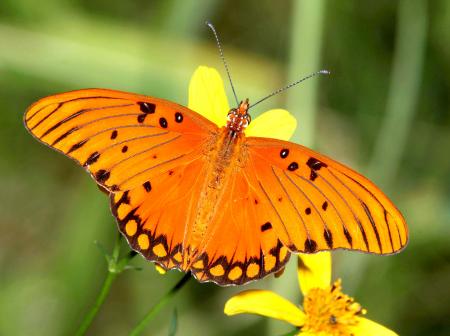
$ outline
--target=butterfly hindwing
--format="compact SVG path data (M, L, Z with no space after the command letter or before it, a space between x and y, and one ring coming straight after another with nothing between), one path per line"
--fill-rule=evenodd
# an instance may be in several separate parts
M233 175L231 184L227 189L224 197L220 202L220 211L213 219L206 232L202 250L199 252L198 263L201 267L197 267L194 261L192 271L199 281L213 281L221 285L242 284L265 277L267 275L278 271L284 267L290 256L289 250L281 243L264 214L259 209L260 205L255 203L256 195L250 186L245 176L241 171L237 170Z
M189 227L188 222L193 213L190 205L198 196L202 185L200 177L205 168L205 160L201 157L191 162L186 162L167 172L163 172L152 180L128 191L112 193L110 197L112 210L118 221L119 229L124 235L133 249L139 252L148 260L157 262L166 269L177 268L182 269L183 252L182 245L185 233Z
M246 177L236 169L230 179L230 183L225 186L216 211L207 225L200 241L197 241L198 250L190 260L189 247L193 241L193 225L198 215L199 200L205 191L205 177L211 164L205 156L199 155L197 159L182 164L169 171L156 176L149 182L128 191L111 193L111 208L118 221L119 228L133 248L149 260L156 262L167 269L177 268L183 271L190 271L200 282L211 281L221 285L241 284L258 279L283 268L290 256L289 250L283 245L255 200L257 197L254 190L250 188Z
M110 191L128 190L145 182L161 170L167 171L178 165L201 147L208 133L217 129L215 125L201 116L180 105L160 99L110 90L98 89L88 89L65 93L44 98L32 105L25 115L25 125L32 134L42 142L74 159L89 171L99 184Z
M407 242L407 228L403 217L392 203L372 182L345 166L305 147L293 143L272 139L249 137L246 143L248 147L248 165L244 170L249 180L265 203L268 216L272 217L272 224L283 243L293 252L314 252L339 248L352 249L381 254L393 253L403 248Z

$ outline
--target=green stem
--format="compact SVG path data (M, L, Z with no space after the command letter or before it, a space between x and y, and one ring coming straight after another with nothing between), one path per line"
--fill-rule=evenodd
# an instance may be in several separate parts
M118 274L109 272L103 284L100 292L93 307L92 307L88 313L84 318L76 333L77 336L85 335L85 334L92 323L100 308L103 304L110 290L111 286Z
M373 155L368 169L370 177L375 179L381 187L388 188L393 185L402 159L407 139L412 130L412 125L416 110L416 105L419 95L426 45L426 40L428 25L427 2L423 0L403 0L398 3L398 14L396 38L396 42L389 90L386 111L375 145Z
M291 44L290 57L288 71L288 82L293 81L323 68L321 61L322 43L322 38L324 27L324 20L326 9L326 0L320 0L310 1L308 0L293 1L291 35ZM319 79L318 78L303 83L301 88L292 89L286 93L287 99L287 110L294 114L299 122L299 126L294 137L294 141L310 147L314 145L314 141L316 113L318 107L317 100Z
M100 308L103 304L110 291L112 285L114 281L121 272L126 269L129 262L136 254L133 250L126 257L119 259L120 252L120 248L122 236L119 231L111 256L105 254L108 264L108 273L105 279L101 288L100 292L97 297L94 305L85 316L76 333L77 336L85 335L88 329L92 323L98 312Z
M390 83L385 114L378 134L370 163L367 169L369 177L373 179L384 190L388 190L392 192L395 186L395 181L401 162L408 137L411 133L421 81L426 45L426 38L428 27L428 6L426 0L400 0L398 4L395 46ZM371 267L371 263L365 263L364 259L356 255L348 255L348 263L353 266L348 269L349 273L346 285L350 288L356 288L362 283L365 270Z
M147 326L147 325L159 312L175 295L180 289L184 287L184 286L191 277L191 273L186 273L169 292L168 292L148 311L142 319L131 332L129 336L137 336L141 334Z

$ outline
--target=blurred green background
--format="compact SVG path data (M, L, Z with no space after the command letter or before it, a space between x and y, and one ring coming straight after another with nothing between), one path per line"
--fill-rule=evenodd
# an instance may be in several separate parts
M323 68L330 70L333 75L310 80L258 106L253 115L275 107L286 108L298 117L299 125L295 141L311 146L359 170L379 184L404 213L410 228L410 243L404 252L388 258L348 252L335 252L334 276L343 278L344 291L353 296L368 310L368 317L388 326L402 335L450 335L450 103L450 1L444 0L364 1L257 1L45 0L1 0L0 8L0 335L71 335L93 302L107 271L104 258L93 243L96 239L110 250L116 234L116 225L109 211L107 199L85 173L70 160L36 142L23 128L22 115L30 104L43 96L79 88L98 87L129 91L160 97L186 104L189 78L198 65L214 66L224 73L211 32L203 24L207 18L214 23L221 37L238 94L253 101L294 79ZM292 329L289 325L255 316L226 317L222 310L226 299L244 288L223 288L191 281L162 312L148 330L148 335L166 335L173 308L177 307L179 318L179 335L279 335ZM142 316L182 275L176 271L160 276L150 264L136 257L133 264L143 267L143 271L127 271L117 279L105 304L90 330L90 335L126 335ZM244 287L272 289L300 304L295 274L295 263L291 262L284 276L278 279L271 277Z

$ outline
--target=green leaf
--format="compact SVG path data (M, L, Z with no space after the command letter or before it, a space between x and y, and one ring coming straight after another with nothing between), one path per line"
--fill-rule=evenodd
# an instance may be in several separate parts
M178 325L178 314L176 308L173 311L170 323L169 325L168 336L175 336L177 331Z

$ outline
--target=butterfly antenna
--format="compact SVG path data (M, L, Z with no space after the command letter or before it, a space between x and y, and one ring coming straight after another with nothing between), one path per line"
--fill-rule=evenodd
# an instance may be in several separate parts
M239 105L239 101L236 94L235 89L233 84L228 66L224 56L223 50L217 33L215 28L211 22L205 21L206 25L211 29L215 37L218 49L219 49L220 56L221 58L227 73L236 102L237 106Z
M307 76L284 87L277 90L265 97L259 100L255 103L250 106L249 109L264 101L273 96L286 90L306 80L320 74L324 74L328 75L331 73L327 70L321 70Z

